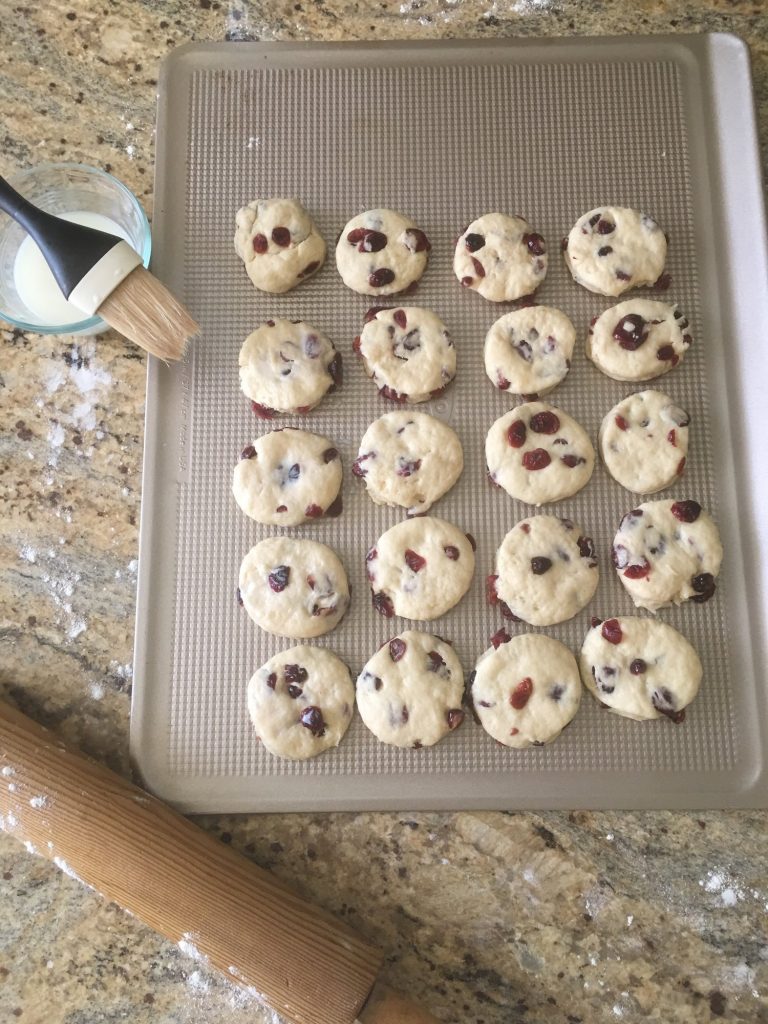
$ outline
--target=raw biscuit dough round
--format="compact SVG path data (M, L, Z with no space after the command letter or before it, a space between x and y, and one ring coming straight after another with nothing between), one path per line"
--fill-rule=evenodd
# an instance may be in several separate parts
M494 739L506 746L521 749L532 745L540 746L554 740L577 713L581 698L581 683L576 660L570 650L557 640L540 634L521 634L488 649L477 662L471 687L472 703L482 726Z
M384 397L400 402L419 403L438 397L456 375L456 353L454 345L444 323L430 309L408 306L396 308L375 308L369 311L360 335L355 339L354 348L362 359L366 372L374 381Z
M502 416L491 426L486 439L486 460L490 479L514 498L536 505L560 500L574 494L587 484L594 469L594 449L584 429L563 411L543 402L531 402L519 406Z
M461 724L464 718L462 707L464 680L462 667L451 645L438 636L418 631L405 631L385 643L367 662L357 680L356 689L359 712L366 726L381 742L399 747L420 747L433 745Z
M392 295L402 291L419 280L425 271L431 246L424 232L410 219L389 209L372 209L357 215L346 224L339 237L336 248L336 260L338 271L344 283L353 291L367 295Z
M599 434L599 448L604 463L612 478L630 491L643 494L654 493L669 486L684 472L688 448L690 416L666 394L653 390L646 390L631 395L619 402L603 419Z
M454 273L462 285L476 291L485 298L495 302L512 301L532 294L543 282L546 275L548 258L544 239L522 218L495 212L483 215L475 220L462 232L456 243L453 264Z
M252 201L237 212L234 243L237 254L242 259L251 282L257 289L274 294L285 293L317 272L325 261L326 245L311 217L298 200L285 197Z
M596 699L615 713L639 721L668 717L678 723L684 719L684 709L696 697L702 676L702 665L696 652L687 639L669 625L657 619L624 616L596 622L585 637L579 660L582 682Z
M277 536L264 539L249 550L242 562L239 575L239 597L249 615L261 628L276 635L300 639L316 637L327 633L338 625L349 605L349 589L346 573L337 555L326 545L314 541L293 537Z
M251 676L247 690L248 709L256 734L270 753L287 759L306 759L338 745L351 722L355 699L355 693L349 670L338 657L325 649L300 644L274 656Z
M566 264L576 282L592 292L607 296L619 296L631 288L654 285L663 273L667 250L667 241L664 233L654 219L641 212L630 208L616 207L603 207L592 210L580 217L568 235L564 255Z
M424 513L456 483L463 470L463 450L457 434L442 421L424 413L406 410L397 410L382 415L369 426L361 441L358 455L351 469L355 475L364 479L369 496L375 503L405 508L410 516Z
M621 581L636 606L652 611L690 599L696 603L703 603L713 596L723 553L718 530L714 522L696 501L665 499L645 502L624 516L613 542L612 561Z
M526 400L539 398L551 391L563 380L569 369L576 336L575 328L569 318L559 310L545 306L527 306L504 315L493 324L487 334L484 347L485 372L496 387L520 395Z
M250 334L242 345L239 356L240 382L243 392L251 401L254 412L263 418L270 418L276 413L308 412L317 405L326 393L339 383L341 368L341 358L328 338L320 332L304 322L279 319L267 321Z
M601 372L613 379L625 382L640 382L654 379L674 368L683 358L693 340L688 329L688 321L676 307L663 302L639 298L627 300L606 310L591 323L586 342L586 355Z
M519 619L534 626L547 626L566 621L583 609L593 597L598 583L598 572L594 541L570 520L548 515L538 515L520 521L507 533L496 554L495 575L489 578L489 597L492 603L499 603L505 617Z
M431 620L439 617L459 602L471 584L475 564L473 544L456 526L438 518L425 516L400 522L382 535L366 557L366 566L375 608L386 617L397 615L416 620Z
M240 460L234 468L233 493L239 508L252 519L266 525L293 526L327 516L338 515L341 510L340 490L342 481L342 464L338 450L324 436L293 428L281 428L265 434L243 449Z

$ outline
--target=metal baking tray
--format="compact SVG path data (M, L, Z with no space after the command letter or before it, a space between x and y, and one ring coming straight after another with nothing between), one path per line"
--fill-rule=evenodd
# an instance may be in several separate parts
M182 366L149 361L131 753L148 788L188 812L320 809L595 808L762 807L766 802L766 572L768 491L764 451L768 305L765 226L747 51L735 36L711 36L509 42L191 45L175 51L164 64L159 90L154 269L185 298L203 330ZM250 546L271 531L245 518L231 497L231 471L242 447L271 426L254 418L238 384L238 350L247 333L270 315L305 319L330 335L344 358L344 385L299 423L329 436L342 453L344 512L340 518L288 531L327 542L340 554L350 577L354 605L339 627L316 642L337 652L356 674L381 642L410 624L383 618L371 608L363 561L369 545L403 513L374 505L349 469L366 426L387 408L351 351L370 300L346 290L334 268L333 241L350 215L378 205L411 215L434 243L428 270L409 302L437 310L457 340L458 376L443 398L421 407L451 423L462 440L467 464L461 481L431 511L473 533L478 542L476 580L465 600L428 628L452 640L468 674L503 620L484 600L484 581L505 532L531 509L487 484L482 446L488 426L514 403L485 379L482 356L484 333L504 309L459 286L451 271L452 239L475 215L495 209L524 215L548 240L550 271L536 299L567 311L581 335L569 377L548 399L576 417L595 439L602 415L634 387L606 379L586 359L582 345L590 318L613 303L575 285L559 257L559 241L581 213L601 203L633 206L655 215L670 237L668 300L678 302L691 322L695 342L684 363L656 383L692 414L691 448L685 477L660 496L694 497L715 516L722 533L726 558L715 599L659 613L695 643L705 667L703 686L683 725L631 722L607 713L587 694L571 727L553 745L518 752L499 746L471 720L432 749L400 750L382 745L357 717L339 748L305 763L275 759L256 742L246 709L246 681L263 661L292 642L259 631L234 599L239 563ZM234 214L249 199L296 194L310 210L329 245L329 262L315 278L288 295L271 297L253 290L233 250ZM621 515L639 502L598 467L585 491L547 510L569 516L595 537L601 560L601 582L591 606L568 623L544 631L578 651L592 615L630 614L634 609L610 567L609 546Z

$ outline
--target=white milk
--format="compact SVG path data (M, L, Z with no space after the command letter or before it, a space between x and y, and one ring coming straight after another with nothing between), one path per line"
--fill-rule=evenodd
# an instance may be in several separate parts
M32 313L37 322L46 325L62 325L75 323L87 319L87 315L66 300L36 243L27 234L18 250L14 265L14 284L19 297ZM62 219L98 229L119 236L130 243L130 237L120 225L104 215L87 211L75 211L57 215Z

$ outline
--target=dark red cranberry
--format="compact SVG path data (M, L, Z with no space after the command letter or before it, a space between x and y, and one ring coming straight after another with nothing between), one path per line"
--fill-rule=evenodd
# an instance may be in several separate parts
M463 710L459 709L451 709L447 711L447 721L450 730L454 730L460 726L464 720L465 714Z
M343 499L341 494L338 494L337 496L325 511L325 515L330 518L336 518L343 512Z
M631 279L631 275L622 270L617 270L615 273L616 278L623 281L628 281Z
M296 699L303 695L303 690L301 687L294 684L289 684L287 687L287 693L292 699Z
M409 477L420 469L422 462L420 459L410 460L401 459L398 463L396 471L396 475L403 477Z
M404 556L405 561L408 566L414 573L418 573L427 564L425 558L411 549L406 549Z
M247 445L242 451L240 456L241 460L250 460L256 456L256 448L252 445Z
M361 478L366 476L368 470L361 464L370 458L375 457L373 452L369 452L357 457L353 462L352 469L353 474Z
M259 233L254 236L252 244L254 251L258 254L264 254L268 248L268 240L263 234Z
M678 711L675 708L675 699L673 694L667 688L661 687L654 691L651 698L651 702L654 708L677 724L681 723L684 720L685 714L684 710Z
M405 329L407 325L407 319L404 310L399 309L394 312L393 317L394 321L401 329Z
M498 606L503 617L511 621L519 622L521 621L520 617L516 615L504 601L498 600Z
M552 562L549 558L542 556L536 556L531 559L531 569L534 575L542 575L548 571L552 566Z
M651 571L651 567L647 560L644 557L641 562L629 565L624 569L623 574L627 579L639 579L647 577Z
M268 582L271 589L277 593L282 592L288 584L290 579L290 566L281 565L272 570L268 577Z
M308 679L308 672L304 667L297 664L290 664L285 666L284 671L286 682L298 684L303 684Z
M337 449L333 447L328 447L322 454L322 458L324 463L328 463L340 457Z
M560 428L560 421L557 415L550 411L542 411L533 415L530 420L529 425L531 430L537 433L550 435L556 433Z
M308 706L301 711L300 721L303 726L309 729L313 736L318 737L322 737L325 733L326 725L320 708L313 706Z
M285 513L287 510L287 506L283 505L281 505L276 508L276 513Z
M530 532L530 524L524 522L520 524L520 528L523 533L529 534Z
M686 458L684 457L680 459L680 460L676 469L676 475L681 475L685 467L686 462Z
M356 245L361 242L367 233L368 229L361 227L350 230L347 236L347 240L350 245Z
M601 218L601 214L597 211L589 220L589 226L594 228L595 226Z
M321 518L323 515L323 509L319 505L312 503L306 507L304 514L306 518L312 519Z
M716 588L713 576L709 573L704 573L691 578L691 587L696 591L696 595L690 599L697 603L704 603L712 597Z
M533 691L533 682L530 677L526 677L517 684L510 697L510 703L513 708L520 710L525 707Z
M537 448L523 454L522 462L523 466L530 471L536 471L547 467L551 461L550 455L543 448Z
M405 243L407 248L414 252L427 251L431 250L431 245L427 237L423 231L417 228L406 229L405 236Z
M261 418L266 419L272 419L276 414L275 410L254 401L251 404L252 411Z
M469 252L473 253L484 247L485 243L485 237L476 233L471 233L465 236L465 247Z
M629 314L621 319L614 328L612 336L624 350L634 351L647 339L645 331L648 322L638 314Z
M667 441L671 444L676 447L677 446L676 441L676 432L674 428L668 432L667 437Z
M475 273L479 278L485 278L485 270L483 266L477 258L472 257L472 262Z
M401 713L401 720L403 724L407 723L409 719L409 711L407 706L403 705Z
M574 468L577 466L586 462L586 458L573 454L567 454L561 457L561 462L570 468Z
M311 410L311 406L307 405L303 405L305 406L300 406L296 408L296 412L301 415L305 415Z
M445 667L445 661L437 651L430 651L427 656L428 660L427 669L432 672L438 672Z
M381 232L373 230L369 230L365 234L363 238L358 245L358 252L376 252L381 250L387 245L387 236Z
M696 521L699 517L702 510L700 504L693 500L675 501L671 507L671 512L679 521L690 523Z
M598 256L603 257L608 255L613 252L613 248L610 246L602 246L598 251Z
M505 378L501 372L501 370L497 369L496 374L496 386L501 390L508 390L510 386L510 381Z
M673 367L676 366L679 361L679 357L674 352L673 345L666 345L659 348L656 356L659 361L667 361L671 363Z
M266 680L266 684L270 689L274 690L276 686L277 682L277 675L274 671L268 675Z
M377 592L372 595L373 607L381 614L388 618L394 616L394 607L391 598L383 592Z
M623 431L627 430L629 425L628 421L622 416L620 414L615 416L615 423L618 428Z
M577 541L580 554L582 557L591 559L595 557L595 547L592 538L584 536L580 536Z
M371 287L382 287L391 283L395 280L395 275L394 271L388 268L379 268L371 273L368 278L368 282Z
M601 624L603 620L602 621L599 617L593 616L592 616L590 621L591 623L591 627L593 628Z
M290 245L291 237L289 229L285 227L280 226L273 229L271 235L273 241L278 245L282 247L286 247Z
M466 276L461 278L461 285L465 287L470 287L473 283L474 279L470 276Z
M507 439L510 446L514 448L520 448L525 442L527 434L527 429L524 422L519 418L511 424L507 431Z
M543 256L546 252L546 247L544 239L540 234L534 233L524 234L522 240L531 255L536 256Z
M407 647L406 642L399 638L395 638L389 641L389 650L391 658L395 663L403 657L406 652Z
M615 229L615 224L607 220L600 218L597 223L596 228L597 233L603 235L612 233Z
M623 635L620 624L617 619L613 618L602 622L601 634L605 640L615 645L619 644L622 640Z
M496 583L498 579L498 574L492 574L487 576L486 581L486 594L489 605L497 605L499 600L496 588Z
M379 392L384 398L401 403L407 401L407 395L399 393L389 386L385 385L379 388Z
M631 674L636 675L644 674L647 670L647 664L643 659L637 658L632 661L629 667Z
M459 549L452 545L445 545L444 548L444 552L448 558L455 561L459 559L460 555Z
M509 642L511 638L504 628L501 628L492 636L490 641L494 649L498 649L502 644ZM483 706L489 706L488 704Z

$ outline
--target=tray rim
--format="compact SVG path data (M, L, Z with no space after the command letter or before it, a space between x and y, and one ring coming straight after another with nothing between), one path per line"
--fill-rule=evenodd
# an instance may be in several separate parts
M340 60L350 67L350 52L376 53L378 64L410 62L417 51L429 63L443 64L448 52L453 62L476 63L478 54L531 61L595 62L601 50L610 50L610 63L638 59L638 51L652 42L656 59L672 56L698 68L704 93L699 107L710 106L719 147L708 147L709 177L717 199L712 203L714 236L728 240L727 227L749 202L753 215L745 227L740 220L741 246L750 250L754 273L748 282L740 280L728 247L719 267L725 278L721 290L720 328L728 323L741 340L731 386L745 402L760 408L761 378L768 384L768 361L748 327L756 309L768 317L768 290L759 291L759 282L768 280L765 210L748 48L738 35L715 33L690 35L360 42L185 43L162 62L158 88L158 140L169 133L170 88L185 88L199 61L213 54L222 58L221 72L254 67L255 57L302 68L309 54L330 65ZM131 762L148 788L184 811L193 813L340 810L570 809L575 805L558 788L571 772L548 770L536 774L537 796L528 798L516 792L511 800L500 790L519 773L413 774L421 793L410 797L370 796L368 777L346 777L344 798L324 795L325 776L172 776L167 767L167 749L158 743L164 723L148 693L150 650L146 640L153 615L150 572L159 532L153 487L160 421L158 398L162 387L183 391L191 368L188 363L179 374L150 357L148 367L130 746ZM578 806L597 809L661 809L656 793L663 790L666 809L753 808L768 806L768 697L766 686L766 633L768 625L768 581L759 572L759 551L768 551L768 516L761 522L757 511L768 503L768 479L762 474L755 446L745 445L741 462L733 467L740 499L751 511L749 527L740 538L747 590L754 598L749 608L754 662L758 762L724 771L697 772L702 800L692 803L689 790L680 788L681 778L691 772L655 772L645 775L654 785L626 798L606 799L605 772L579 772L579 777L595 798L580 801ZM155 226L159 227L152 268L173 288L182 289L179 268L167 257L163 236L171 178L167 161L155 160ZM500 787L492 796L480 796L471 790L479 778ZM746 98L746 115L741 121L726 114L736 101L743 112ZM722 153L739 149L741 161L725 161ZM625 775L639 776L636 771L613 773L613 777ZM764 372L746 371L752 362Z

